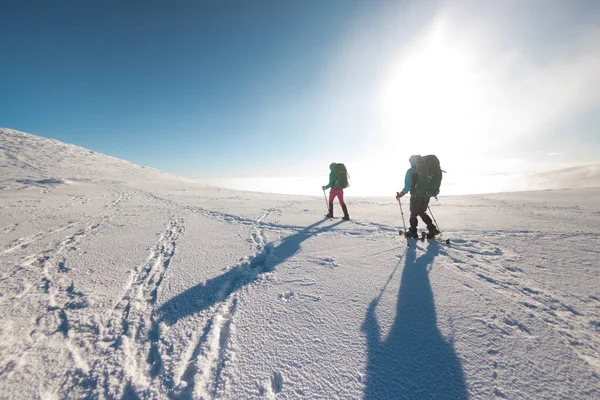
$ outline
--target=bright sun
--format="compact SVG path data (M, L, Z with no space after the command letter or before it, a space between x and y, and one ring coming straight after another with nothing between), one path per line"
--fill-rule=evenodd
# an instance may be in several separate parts
M472 151L477 137L477 127L482 117L482 79L476 72L476 60L466 43L461 43L452 39L444 23L440 21L422 39L417 41L399 56L392 65L384 81L377 104L385 148L390 149L401 149L413 153L421 152L452 156L464 155L467 151Z

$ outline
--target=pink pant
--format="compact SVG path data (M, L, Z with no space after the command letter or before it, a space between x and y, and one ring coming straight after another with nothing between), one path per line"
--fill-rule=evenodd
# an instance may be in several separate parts
M329 203L333 203L336 196L341 204L344 205L343 193L343 189L332 189L330 190L329 199Z

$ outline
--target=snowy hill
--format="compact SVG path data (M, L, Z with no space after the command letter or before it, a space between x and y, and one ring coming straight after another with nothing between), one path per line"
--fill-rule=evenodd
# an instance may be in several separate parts
M324 198L261 194L217 189L59 142L5 129L0 132L0 399L391 399L541 398L588 399L600 397L600 188L441 198L430 207L451 245L435 241L407 243L397 234L402 225L398 203L392 198L353 198L351 188L347 193L351 222L324 219Z
M68 183L93 181L97 183L126 183L131 186L156 182L175 181L180 182L190 181L173 176L149 167L139 166L126 161L98 153L73 145L5 128L0 128L0 168L11 173L0 175L0 190L9 188L13 189L26 187L30 185L49 186Z

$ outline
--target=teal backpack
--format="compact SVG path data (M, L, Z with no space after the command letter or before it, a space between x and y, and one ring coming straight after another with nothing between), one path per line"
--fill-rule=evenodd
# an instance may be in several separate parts
M416 195L423 198L428 197L437 197L439 193L442 179L442 172L439 160L435 155L427 155L422 157L417 161L416 168L416 182L415 189Z

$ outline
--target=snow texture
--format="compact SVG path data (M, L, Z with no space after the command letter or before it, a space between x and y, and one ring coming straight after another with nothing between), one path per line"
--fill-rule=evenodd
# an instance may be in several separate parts
M352 221L324 219L324 198L250 193L214 188L74 146L7 129L0 132L0 399L390 399L583 399L600 398L600 188L440 198L431 208L450 245L436 241L407 243L397 232L403 227L398 203L391 198L347 198Z

